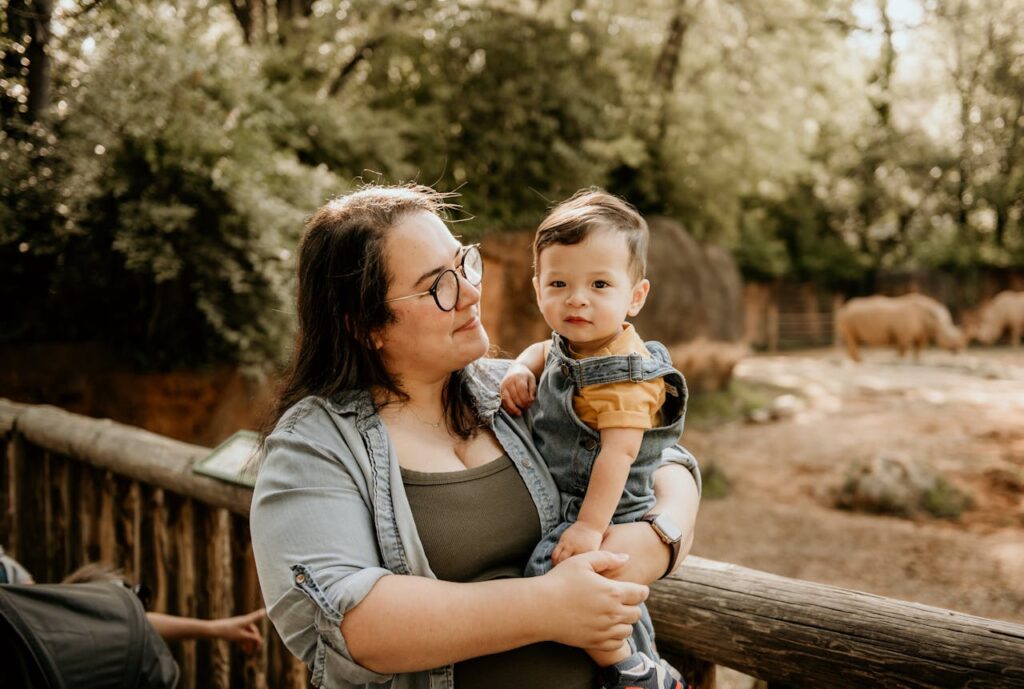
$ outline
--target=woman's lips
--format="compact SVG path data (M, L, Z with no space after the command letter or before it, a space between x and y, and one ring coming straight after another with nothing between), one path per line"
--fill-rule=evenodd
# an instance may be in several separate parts
M456 332L460 332L474 328L479 322L478 317L474 316L469 320L461 326L454 331Z

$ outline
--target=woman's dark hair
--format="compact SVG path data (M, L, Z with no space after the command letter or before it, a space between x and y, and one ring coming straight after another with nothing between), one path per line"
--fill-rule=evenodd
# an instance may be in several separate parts
M328 398L348 390L385 390L394 401L408 399L399 381L388 372L373 341L374 332L394 321L394 313L385 301L391 281L384 254L387 232L409 214L428 211L446 220L451 196L420 185L369 186L333 200L318 210L308 222L299 247L297 297L297 337L289 363L262 431L265 439L288 408L309 395ZM462 370L452 373L442 396L448 429L464 439L472 436L481 423Z

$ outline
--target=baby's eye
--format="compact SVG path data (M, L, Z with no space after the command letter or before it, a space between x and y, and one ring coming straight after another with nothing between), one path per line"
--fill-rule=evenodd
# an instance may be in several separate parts
M551 282L549 286L555 288L560 288L565 287L565 282L560 280L555 280Z
M602 289L609 286L608 282L603 280L596 280L593 284L595 288L600 289Z

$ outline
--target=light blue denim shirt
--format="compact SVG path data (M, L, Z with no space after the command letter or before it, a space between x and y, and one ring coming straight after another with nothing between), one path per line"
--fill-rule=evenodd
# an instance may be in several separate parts
M287 647L310 667L314 686L333 689L385 684L396 689L454 689L454 665L418 672L382 676L354 662L339 627L345 614L363 600L379 578L392 573L436 578L428 564L404 489L398 462L384 426L367 391L357 391L329 399L309 396L289 409L266 440L265 451L254 491L250 515L252 542L259 578L268 614ZM514 419L501 408L497 389L510 361L483 359L468 367L473 393L498 440L516 466L538 510L542 532L546 533L560 522L559 493L546 466L532 444L529 414ZM687 466L701 485L696 462L687 451L677 445L666 452L665 459ZM648 620L634 626L633 641L638 649L653 653Z

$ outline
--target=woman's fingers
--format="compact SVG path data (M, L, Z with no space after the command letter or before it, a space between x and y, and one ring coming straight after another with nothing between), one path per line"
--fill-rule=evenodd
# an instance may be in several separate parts
M592 643L587 645L587 649L594 649L604 651L612 651L618 649L624 640L630 637L632 632L632 625L621 623L610 626L602 635L593 637Z
M597 573L606 574L623 566L628 562L629 556L624 553L616 553L600 550L584 553L579 556L582 563Z
M620 599L624 604L635 606L646 601L649 595L649 587L643 585L630 582L618 582L624 588Z
M633 624L639 620L641 615L639 604L648 598L649 589L644 585L610 579L604 574L622 566L628 560L627 556L606 551L592 551L569 557L545 576L554 586L550 600L553 619L562 620L556 625L554 640L583 648L600 648L612 650L620 646L622 640L630 635Z

